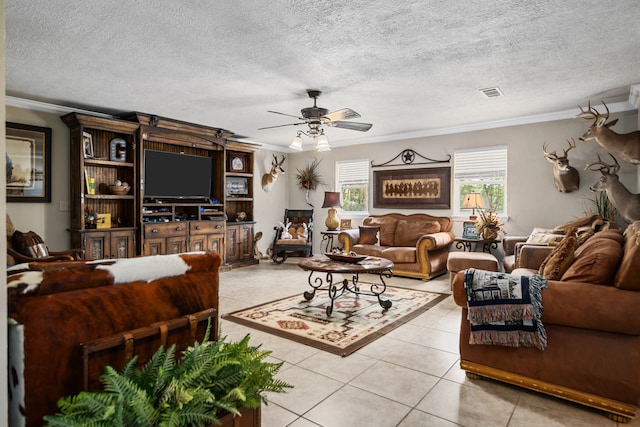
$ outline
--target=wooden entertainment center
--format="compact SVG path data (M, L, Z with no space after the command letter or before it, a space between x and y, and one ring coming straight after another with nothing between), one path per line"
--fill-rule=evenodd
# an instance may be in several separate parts
M71 112L61 118L71 131L71 240L73 248L84 248L86 259L123 258L144 255L168 254L195 251L211 251L219 253L227 265L233 267L258 263L254 256L253 156L257 146L228 140L233 134L229 131L136 112L118 119ZM211 180L208 197L145 197L145 154L146 150L190 156L195 159L210 158ZM167 171L168 176L177 171Z

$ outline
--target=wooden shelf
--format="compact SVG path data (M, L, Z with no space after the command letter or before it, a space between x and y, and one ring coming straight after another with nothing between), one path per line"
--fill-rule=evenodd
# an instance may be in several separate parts
M86 158L84 160L85 165L89 166L90 165L102 166L113 167L126 167L133 168L135 163L127 162L121 162L111 161L106 159Z

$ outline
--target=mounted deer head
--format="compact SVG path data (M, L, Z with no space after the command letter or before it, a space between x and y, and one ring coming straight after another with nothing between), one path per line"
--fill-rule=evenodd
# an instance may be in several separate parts
M603 104L606 110L606 114L601 114L589 104L587 111L580 107L581 112L575 118L593 119L593 122L588 129L579 139L585 142L594 140L609 153L619 155L627 162L634 164L640 164L640 131L636 131L626 134L618 134L609 128L617 123L617 119L607 123L609 116L609 110L603 100Z
M285 170L281 167L286 158L283 154L282 158L279 162L277 157L274 153L273 157L272 164L270 172L262 176L261 184L264 191L269 192L272 188L280 173L284 174Z
M587 165L585 168L594 171L599 171L602 175L598 181L589 189L594 192L601 191L605 191L612 204L626 221L630 223L640 219L640 194L631 194L628 190L619 180L618 173L620 166L615 157L610 154L616 164L605 164L598 154L598 161Z
M568 152L576 147L576 142L572 138L572 141L567 140L569 148L564 151L564 156L558 156L555 150L552 152L548 152L546 142L543 146L543 155L553 166L554 183L558 191L565 193L573 192L579 188L580 179L578 171L569 165Z

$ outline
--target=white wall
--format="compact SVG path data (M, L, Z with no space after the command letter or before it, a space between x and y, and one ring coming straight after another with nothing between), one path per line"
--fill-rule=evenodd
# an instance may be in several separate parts
M6 107L6 121L36 126L52 128L52 168L51 203L7 203L7 210L16 229L23 231L31 230L43 237L50 250L56 251L70 248L70 234L66 230L70 225L69 212L59 210L60 202L70 203L70 136L69 129L60 119L57 115L43 112L12 107Z
M610 160L604 151L594 142L584 143L577 141L590 124L584 120L569 119L542 123L515 126L486 130L392 142L337 148L325 153L305 152L289 155L289 169L301 168L315 157L322 158L319 170L321 175L328 185L312 193L313 203L316 207L315 221L314 252L319 253L319 232L325 229L324 224L327 209L321 209L324 191L334 190L335 162L339 160L358 159L367 159L376 163L382 163L392 159L404 149L412 149L424 156L436 159L444 159L449 154L453 155L455 150L500 145L508 146L508 192L507 197L509 220L505 226L508 235L527 235L533 227L552 227L572 220L584 214L586 199L595 197L588 188L599 179L600 173L582 170L586 164L597 160L596 153L600 153L604 161ZM578 143L577 148L569 153L570 164L579 170L581 181L579 191L567 194L558 192L554 184L551 165L542 156L542 146L547 141L551 150L561 151L566 145L566 139L573 137ZM638 111L612 114L612 119L619 118L619 123L613 127L617 133L627 133L638 129ZM620 179L632 192L637 193L637 168L619 160L621 164ZM289 200L290 207L305 207L303 192L298 189L294 174L288 175ZM374 209L370 200L370 212L376 214L398 211L404 213L423 212L439 216L451 216L454 210ZM457 221L453 232L461 236L461 221ZM409 167L404 165L379 169L398 169ZM360 218L354 218L353 226L359 225ZM345 214L340 214L340 218L350 218ZM436 164L439 168L447 164ZM410 166L416 168L430 166Z
M0 292L0 384L4 384L0 389L0 426L4 426L8 425L8 386L8 352L7 329L7 292ZM5 97L5 76L4 71L0 77L0 149L6 152L5 131L5 120L6 118L4 96ZM0 33L2 36L2 41L0 44L0 63L5 64L5 28L4 1L0 1ZM1 200L6 200L6 180L5 165L0 166L0 196ZM6 289L6 262L0 269L0 289ZM2 253L6 253L6 239L0 239L0 249ZM0 231L1 235L6 235L6 223L0 221ZM5 215L6 202L0 205L0 217Z
M274 153L280 156L284 153L277 153L269 150L261 149L256 152L254 156L254 219L256 222L254 231L263 233L262 239L257 243L260 250L265 256L267 253L267 249L272 243L275 235L274 228L279 222L283 220L284 210L288 208L288 195L287 178L295 174L295 169L291 168L290 156L285 154L287 158L283 164L284 174L280 174L272 188L269 192L264 191L261 186L261 176L270 171Z

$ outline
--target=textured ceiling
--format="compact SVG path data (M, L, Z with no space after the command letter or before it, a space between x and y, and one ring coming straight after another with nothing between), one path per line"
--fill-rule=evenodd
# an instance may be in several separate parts
M332 111L349 106L361 114L359 121L374 123L369 133L333 128L326 129L332 145L384 140L431 130L574 109L590 100L627 101L630 86L640 82L640 4L635 0L610 2L577 0L479 1L391 1L269 0L210 1L140 0L135 2L70 0L6 0L6 93L10 96L109 113L137 111L228 129L255 142L287 147L299 126L258 131L260 127L296 122L290 118L266 112L272 110L299 116L299 109L313 105L305 90L312 87L324 91L317 104ZM489 100L479 93L479 89L498 85L506 96Z

